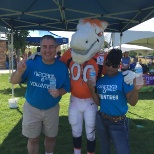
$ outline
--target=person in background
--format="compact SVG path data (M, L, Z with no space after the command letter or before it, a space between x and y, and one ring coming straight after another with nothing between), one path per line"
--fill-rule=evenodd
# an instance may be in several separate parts
M40 52L40 47L37 47L37 51L35 52Z
M143 70L143 74L147 74L149 69L147 65L148 64L142 63L142 59L139 59L139 63L142 67Z
M18 63L17 70L12 74L11 79L11 83L14 84L27 81L27 88L25 96L26 100L23 107L22 134L28 138L28 142L27 146L29 154L39 154L39 137L42 131L45 135L45 139L44 144L46 152L45 154L53 154L54 149L56 141L56 137L58 132L59 118L59 102L64 94L70 91L70 83L68 71L67 66L60 61L55 58L56 50L57 46L56 39L50 35L46 35L41 38L40 44L41 46L41 56L37 56L34 60L27 60L26 55L23 60ZM53 73L56 79L56 89L52 90L50 88L50 79ZM63 76L63 78L60 77Z
M149 67L152 65L153 61L153 59L149 59L149 61L147 65Z
M110 149L111 143L113 143L117 154L130 154L129 140L128 133L128 120L126 116L126 114L128 110L128 102L131 106L135 106L138 100L138 95L139 91L143 85L136 85L135 82L135 78L134 81L134 85L126 84L124 81L124 77L122 74L122 72L118 72L118 67L119 67L122 56L122 51L118 49L112 49L107 56L105 64L106 66L107 74L99 79L98 80L96 84L96 91L95 93L95 89L89 79L88 84L88 85L92 95L94 102L98 105L100 105L100 111L97 112L96 119L96 132L98 136L101 146L101 154L110 154Z
M140 58L139 61L140 65L142 65L142 60Z
M122 71L130 70L129 69L131 60L129 56L128 57L128 52L125 51L122 58L121 63L122 67Z
M138 57L134 56L132 57L135 62L137 63L138 61Z
M56 57L58 59L62 58L61 57L61 51L58 51Z
M7 53L6 56L6 69L9 69L9 57Z
M30 50L28 53L28 57L30 57L32 53Z
M13 68L16 69L17 67L17 60L16 55L13 55Z
M130 64L130 70L135 71L136 62L137 62L135 58L133 58L133 60Z
M148 69L149 69L149 73L150 75L154 75L154 63L151 63L151 64Z

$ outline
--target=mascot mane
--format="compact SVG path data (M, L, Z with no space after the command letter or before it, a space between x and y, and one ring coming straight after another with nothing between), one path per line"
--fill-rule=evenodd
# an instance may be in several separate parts
M101 28L103 28L102 24L100 23L103 22L97 19L92 19L94 20L90 19L84 19L83 18L82 23L85 24L89 22L92 26L96 26L95 25Z
M77 26L77 30L72 36L72 38L70 43L71 49L71 53L73 61L79 64L81 64L90 59L98 52L100 51L104 44L104 38L103 33L104 31L107 27L108 23L107 22L96 19L80 19L78 24Z

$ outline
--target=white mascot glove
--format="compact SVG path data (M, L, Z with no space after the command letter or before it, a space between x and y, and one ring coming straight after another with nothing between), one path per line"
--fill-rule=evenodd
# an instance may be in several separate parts
M133 83L133 81L135 77L135 73L129 70L126 71L125 70L122 74L124 75L124 81L128 84L132 85Z
M40 57L41 53L42 52L36 52L34 53L30 56L27 58L30 60L36 59L35 58L38 54Z

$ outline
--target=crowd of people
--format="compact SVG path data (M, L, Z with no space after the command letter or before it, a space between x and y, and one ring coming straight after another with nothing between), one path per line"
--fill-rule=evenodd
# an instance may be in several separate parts
M140 58L139 60L137 57L133 56L132 58L128 56L130 55L129 54L128 52L124 52L123 54L123 58L122 56L120 67L121 71L129 70L134 71L135 71L135 67L137 62L140 62L138 63L142 66L143 72L143 74L154 74L154 63L152 58L148 60L148 63L144 63L142 59Z

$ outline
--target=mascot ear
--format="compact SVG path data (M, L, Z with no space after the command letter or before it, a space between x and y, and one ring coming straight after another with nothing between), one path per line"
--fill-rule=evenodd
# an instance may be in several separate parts
M104 30L107 28L108 24L108 22L104 21L101 22L101 23Z
M79 18L79 23L77 24L84 23L82 22L86 19L81 18L80 20Z
M83 25L84 19L79 19L79 23L77 25L77 31L80 27L81 26Z

